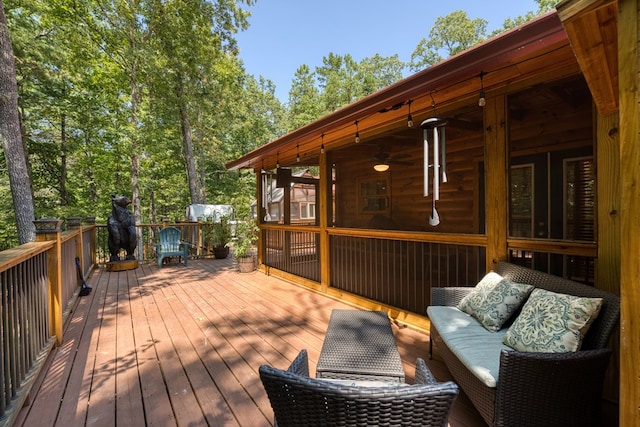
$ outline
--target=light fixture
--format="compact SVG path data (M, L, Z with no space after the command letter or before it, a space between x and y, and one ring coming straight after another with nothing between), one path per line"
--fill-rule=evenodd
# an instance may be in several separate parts
M355 142L358 143L360 142L360 138L358 125L359 121L357 120L355 120L356 129L355 138Z
M478 106L483 107L486 105L485 90L484 92L483 81L483 77L486 73L483 72L485 71L481 71L480 74L481 88L479 96L478 105Z
M277 154L276 168L278 169L280 168L279 157L279 151Z
M296 161L299 162L300 162L299 146L299 144L296 145L297 149Z
M376 164L372 167L378 172L384 172L388 170L390 166L389 165L389 164L385 162L381 162Z
M407 125L409 128L413 127L413 121L411 113L411 105L412 101L410 98L407 102L408 106L408 110Z
M323 154L325 150L324 145L324 133L322 133L321 138L321 154Z

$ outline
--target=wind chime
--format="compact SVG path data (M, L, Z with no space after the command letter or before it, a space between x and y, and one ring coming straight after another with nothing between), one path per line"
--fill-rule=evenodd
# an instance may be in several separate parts
M429 180L430 168L432 171L432 184L433 188L432 193L432 211L428 221L431 226L439 226L440 220L436 207L436 202L440 197L440 183L447 183L446 164L446 142L445 127L448 122L444 119L435 116L426 119L420 124L423 130L424 150L424 197L429 197ZM434 163L430 164L430 147L433 151L432 158ZM431 148L429 139L431 133ZM433 107L436 104L432 103Z

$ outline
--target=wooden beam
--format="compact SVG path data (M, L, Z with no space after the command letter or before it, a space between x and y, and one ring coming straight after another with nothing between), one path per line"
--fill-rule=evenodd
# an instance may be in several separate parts
M319 221L320 233L319 237L320 257L320 280L322 292L326 292L330 284L330 252L329 237L327 232L327 228L329 224L329 218L333 213L331 192L332 190L332 164L328 161L326 152L320 153L320 175L319 190L320 196L318 205L316 208L316 212L319 217Z
M584 14L584 13L592 11L612 3L616 3L616 0L565 0L556 5L556 8L561 21L565 21Z
M484 134L485 142L484 156L485 162L485 191L486 231L487 239L486 258L487 270L496 269L498 261L507 259L508 254L507 247L507 240L508 220L507 216L508 196L508 172L509 168L507 151L506 96L498 96L493 98L487 98L487 102L484 108L485 120L485 130Z
M620 415L619 426L640 426L640 323L639 319L640 303L640 220L640 144L639 137L640 97L638 88L640 68L639 63L639 49L640 45L639 22L640 17L638 0L619 0L618 40L620 117L620 166L621 200L620 226L621 238L621 311L620 342Z
M604 117L596 113L596 168L598 177L597 182L597 235L598 249L596 275L596 287L620 295L620 216L621 212L620 201L620 162L619 115L615 113Z
M615 56L617 48L616 25L617 6L615 1L605 1L581 0L564 2L557 6L559 16L567 33L595 102L601 114L606 115L613 113L618 109L617 82L617 62Z

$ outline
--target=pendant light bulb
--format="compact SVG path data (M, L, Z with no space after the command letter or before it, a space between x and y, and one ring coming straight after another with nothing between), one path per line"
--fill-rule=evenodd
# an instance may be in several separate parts
M484 88L483 83L483 78L486 73L483 71L481 71L479 76L480 78L481 84L481 88L479 96L478 105L478 106L483 107L486 105L486 100Z
M413 119L411 113L411 105L412 101L410 98L407 102L408 106L408 110L407 125L409 128L413 127Z
M360 142L360 138L358 124L359 123L357 119L355 122L356 128L355 139L355 143L359 143Z
M483 107L486 105L485 91L481 89L478 102L478 106Z

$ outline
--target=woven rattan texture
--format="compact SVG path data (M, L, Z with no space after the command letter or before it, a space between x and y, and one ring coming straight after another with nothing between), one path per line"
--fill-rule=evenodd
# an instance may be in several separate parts
M340 310L333 310L317 365L316 374L318 378L389 381L404 382L404 370L387 313L380 311Z
M434 379L422 359L416 360L416 383L410 386L358 387L332 383L329 381L313 379L295 372L308 371L306 351L303 349L287 372L265 365L259 368L260 376L274 412L278 427L375 426L427 426L440 427L447 426L449 413L452 404L458 393L458 386L453 382L433 383Z
M487 387L464 366L442 340L432 323L430 333L430 344L435 343L452 375L489 425L509 427L514 426L599 426L601 421L600 414L603 382L611 352L607 347L610 336L619 323L620 301L618 296L596 288L501 261L496 272L513 282L526 283L554 292L587 297L599 297L604 299L603 307L586 335L581 351L566 353L528 353L504 350L501 354L499 375L496 388ZM433 300L445 305L456 305L464 291L456 287L449 293L448 288L434 288Z

